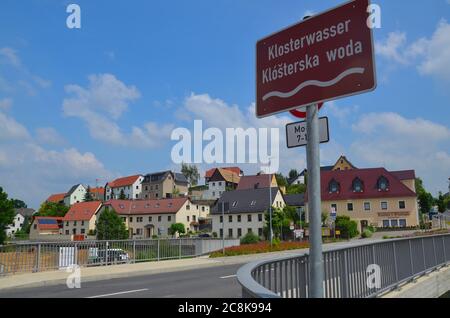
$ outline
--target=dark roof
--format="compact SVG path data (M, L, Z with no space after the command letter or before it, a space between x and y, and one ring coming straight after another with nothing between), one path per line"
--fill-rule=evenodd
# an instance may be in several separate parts
M415 197L416 193L414 192L405 185L394 175L384 168L372 168L368 169L364 169L328 171L321 171L321 201L358 199L397 197ZM377 182L380 177L384 177L388 180L389 186L387 191L378 191ZM357 177L363 182L363 192L354 192L352 188L352 183ZM329 184L334 179L339 185L339 192L335 193L330 193L329 188ZM305 201L308 200L306 195Z
M254 189L263 188L269 188L271 184L273 174L267 175L269 174L258 174L260 175L243 176L241 177L237 187L236 190Z
M66 197L71 195L81 184L77 184L73 186L72 186L68 192L66 193Z
M415 171L413 170L404 170L402 171L391 171L390 173L392 174L400 180L406 180L415 179Z
M18 214L20 214L25 217L26 216L30 217L35 213L37 212L33 209L29 208L17 208L19 209L15 209L15 213Z
M145 175L143 182L145 183L154 182L158 182L165 179L166 178L168 174L172 174L174 177L175 182L184 183L188 184L188 181L184 175L180 173L173 173L172 171L168 170L166 171L158 172Z
M225 211L225 213L252 213L263 212L271 206L269 199L269 188L264 188L262 189L252 189L229 191L224 192L220 198L211 210L210 214L222 214L218 207L223 203L229 203L229 211ZM279 190L276 186L271 188L272 194L272 204Z
M300 206L304 206L305 202L305 194L303 193L299 194L292 194L284 195L284 198L286 205L296 207Z

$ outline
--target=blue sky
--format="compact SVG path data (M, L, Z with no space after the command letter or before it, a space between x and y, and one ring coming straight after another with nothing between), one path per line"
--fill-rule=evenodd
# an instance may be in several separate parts
M65 192L73 184L78 182L94 185L98 177L100 185L117 176L180 168L171 162L170 151L175 142L170 140L170 132L177 127L192 128L194 119L202 119L205 126L222 128L238 126L280 128L280 171L285 172L292 168L304 169L305 149L286 149L284 138L284 123L296 120L285 113L271 119L257 120L253 113L255 97L255 45L257 40L298 21L307 13L316 13L337 5L340 1L209 0L149 1L71 1L81 6L82 27L78 30L66 28L66 6L72 2L44 0L17 1L3 0L0 5L0 125L0 183L11 196L23 199L35 208L52 192ZM389 169L414 169L433 193L447 190L450 171L450 6L449 0L417 1L380 1L372 1L382 8L382 28L374 30L378 84L377 90L371 93L335 101L326 105L320 113L330 117L331 142L320 147L322 164L331 164L343 153L358 167L384 166ZM248 174L259 170L259 165L242 165ZM208 165L199 165L202 172Z

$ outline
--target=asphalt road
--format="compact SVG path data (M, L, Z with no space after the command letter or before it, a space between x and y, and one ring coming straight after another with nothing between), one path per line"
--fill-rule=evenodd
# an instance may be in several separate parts
M83 283L81 280L81 288L77 289L70 289L65 285L60 285L30 288L23 288L11 290L0 291L0 298L84 298L88 297L95 298L102 298L115 297L124 298L129 297L140 298L241 298L241 289L239 284L235 275L237 271L243 264L230 265L166 273L112 279L99 281L94 281Z

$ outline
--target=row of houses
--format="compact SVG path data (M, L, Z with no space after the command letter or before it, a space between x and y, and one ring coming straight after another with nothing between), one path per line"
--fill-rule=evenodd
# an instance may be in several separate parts
M165 236L169 234L168 229L172 223L183 223L188 230L196 231L206 224L219 236L240 237L249 232L262 236L265 223L264 213L269 207L280 208L289 205L305 211L305 220L309 221L308 198L302 194L286 195L284 189L280 187L274 174L260 174L247 176L237 167L225 167L208 170L205 175L205 185L194 194L189 192L189 185L185 177L180 174L169 171L145 175L138 175L117 179L105 185L104 199L92 202L75 202L64 218L52 220L37 218L32 227L35 231L40 229L40 219L46 231L63 235L86 235L95 230L95 221L99 214L107 207L113 208L122 218L129 232L130 238L148 238L154 235ZM354 166L345 156L341 156L333 166L323 167L321 171L322 213L329 214L346 215L357 222L360 231L368 226L383 227L407 227L419 225L417 198L415 188L415 174L413 170L397 171L388 171L384 168L361 169ZM295 179L289 180L291 184L303 183L307 175L306 169ZM118 194L121 193L128 200L119 200ZM49 222L55 223L49 227Z

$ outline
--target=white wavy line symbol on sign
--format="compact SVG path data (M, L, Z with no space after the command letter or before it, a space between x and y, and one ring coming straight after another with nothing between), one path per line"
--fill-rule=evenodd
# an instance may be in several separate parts
M272 97L288 98L293 96L299 92L304 88L308 86L328 87L334 85L340 81L347 76L354 74L360 74L364 73L365 69L356 67L357 68L351 68L343 72L333 79L325 82L316 80L309 80L304 82L299 85L294 89L289 92L284 93L277 91L270 92L263 96L263 101L264 101Z

